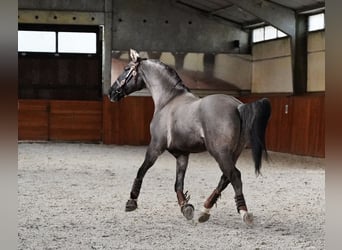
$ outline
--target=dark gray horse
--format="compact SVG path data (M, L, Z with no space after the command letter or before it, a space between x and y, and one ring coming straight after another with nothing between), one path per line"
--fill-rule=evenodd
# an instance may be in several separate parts
M131 60L122 73L109 89L109 97L111 101L117 101L133 92L146 88L150 90L154 102L155 110L150 126L151 140L146 152L145 159L138 171L131 190L130 197L126 204L126 211L134 211L137 207L137 202L143 179L147 171L155 162L158 157L167 149L177 160L175 190L177 195L178 203L184 216L188 219L193 219L194 208L189 202L189 195L183 193L183 182L188 163L188 158L190 153L202 152L206 150L214 157L223 173L217 187L204 203L204 208L199 217L200 222L208 221L210 215L209 212L223 191L230 182L235 190L235 199L237 210L245 223L252 224L253 220L252 214L248 212L242 189L241 175L235 164L241 152L247 145L251 145L256 174L260 172L262 152L267 156L265 144L265 131L271 111L270 101L265 98L249 104L244 104L232 96L218 94L200 98L193 95L173 69L157 60L141 58L136 51L130 50Z

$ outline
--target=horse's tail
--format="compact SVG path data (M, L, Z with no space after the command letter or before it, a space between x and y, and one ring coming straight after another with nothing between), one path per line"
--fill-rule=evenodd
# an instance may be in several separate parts
M255 166L255 174L259 175L262 163L262 152L264 151L265 158L268 159L267 151L265 141L265 137L266 129L271 112L271 105L269 99L265 98L249 103L245 104L241 104L238 108L240 115L242 123L241 135L244 137L247 142L249 142L252 150L252 154Z

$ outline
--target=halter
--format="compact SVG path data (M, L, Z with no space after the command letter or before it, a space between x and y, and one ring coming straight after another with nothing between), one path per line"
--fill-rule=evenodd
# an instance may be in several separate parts
M115 81L120 89L121 88L127 83L127 82L131 80L131 78L136 76L137 74L137 67L139 66L140 62L136 62L138 63L134 63L130 68L127 74L124 79L123 78L120 82L117 80Z
M142 60L147 60L147 58L141 58L139 57L135 59L137 61L131 61L132 64L128 70L128 71L125 77L120 81L118 79L113 83L118 85L117 86L116 90L114 91L119 94L122 93L125 95L126 95L125 91L123 88L123 86L129 82L132 78L133 77L135 77L135 83L133 84L136 84L138 71L138 68ZM183 83L181 79L180 79L173 85L172 90L177 88L177 86L181 86L190 92L190 88L189 90Z

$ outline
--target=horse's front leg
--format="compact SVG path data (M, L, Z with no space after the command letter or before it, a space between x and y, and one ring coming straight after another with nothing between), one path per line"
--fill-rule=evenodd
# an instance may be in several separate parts
M137 201L140 191L143 180L144 177L146 173L153 165L162 151L158 150L151 146L149 146L145 155L145 159L143 163L139 169L137 173L137 175L133 183L132 188L130 194L130 199L127 201L125 210L128 211L132 211L136 209L137 207Z
M183 194L184 184L184 178L188 163L188 159L189 155L188 154L184 155L175 155L176 159L177 159L176 174L175 191L177 195L178 203L181 209L181 211L186 218L186 219L190 220L193 218L194 214L194 209L193 205L188 202L190 198L191 197L186 194L188 193Z

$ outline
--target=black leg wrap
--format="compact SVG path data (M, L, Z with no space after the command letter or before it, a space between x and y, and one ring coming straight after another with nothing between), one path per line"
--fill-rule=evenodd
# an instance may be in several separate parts
M131 193L130 195L131 199L137 199L139 195L142 183L142 179L135 178L132 188Z
M204 205L204 207L209 209L213 207L214 203L215 205L218 199L221 195L221 193L217 190L215 189L213 192L208 198L205 202Z
M247 208L243 194L240 195L236 196L235 195L235 200L238 213L241 209L247 210Z

